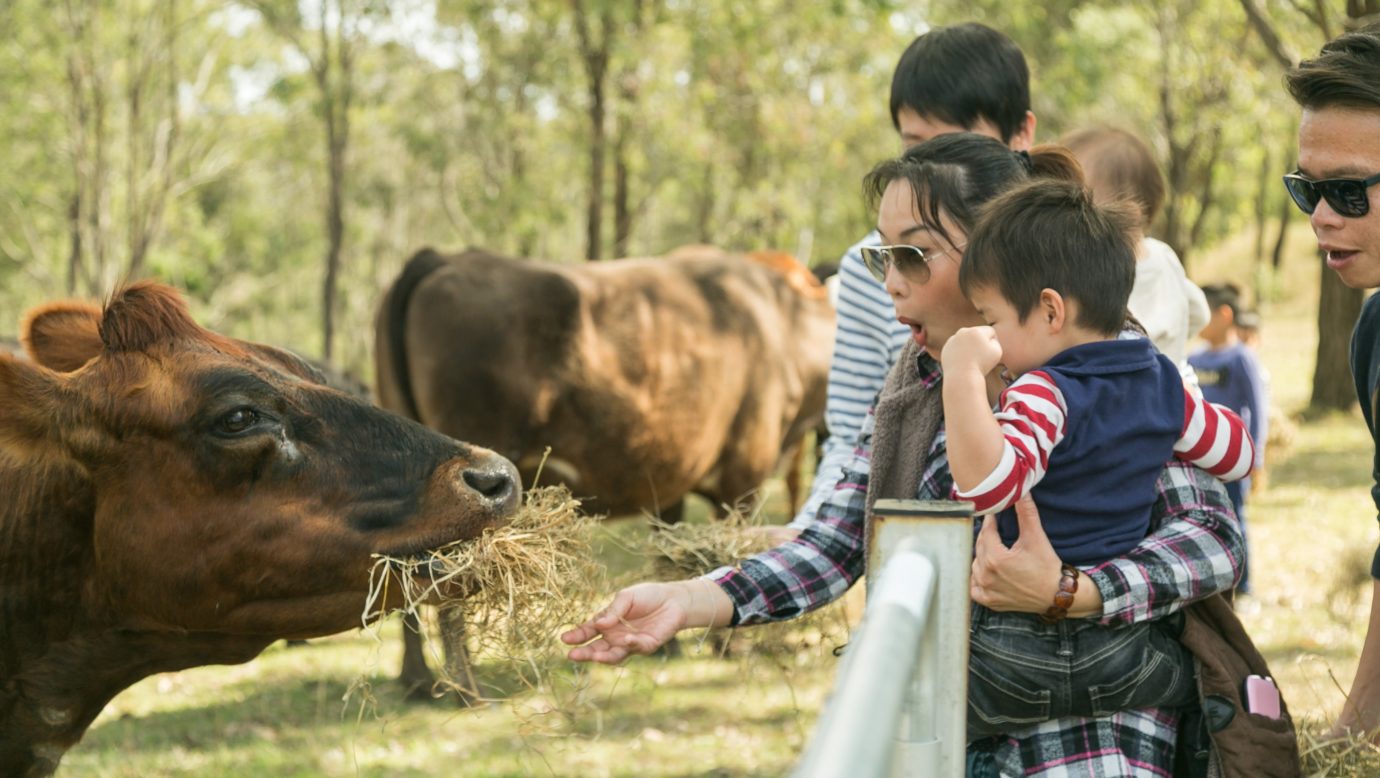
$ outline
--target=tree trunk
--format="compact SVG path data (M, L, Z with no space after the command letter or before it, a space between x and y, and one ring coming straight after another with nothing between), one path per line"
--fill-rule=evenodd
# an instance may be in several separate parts
M1256 223L1254 249L1254 254L1257 264L1263 263L1265 259L1265 240L1269 220L1268 215L1273 173L1273 156L1267 147L1262 156L1262 165L1259 181L1259 186L1255 202L1254 214Z
M1334 272L1320 261L1321 279L1318 318L1318 347L1310 407L1320 409L1346 409L1357 401L1349 365L1349 348L1351 332L1359 315L1363 300L1362 291L1345 286Z
M1179 193L1186 190L1191 150L1178 143L1178 115L1172 98L1171 80L1174 31L1169 29L1170 23L1162 8L1156 19L1156 30L1161 52L1158 92L1161 120L1167 146L1166 173L1167 195L1163 211L1163 240L1182 258L1186 255L1183 243L1184 220Z
M630 256L629 246L633 223L632 210L629 204L629 182L630 174L627 156L627 133L620 129L614 149L614 233L613 256L618 257Z
M1220 128L1214 128L1211 133L1210 148L1208 159L1202 169L1202 184L1199 194L1199 210L1190 229L1188 240L1180 256L1184 266L1188 267L1187 254L1201 242L1203 230L1215 199L1215 186L1217 165L1222 147L1222 137Z
M66 282L66 293L70 296L76 296L78 292L78 282L83 262L81 195L79 188L70 196L68 211L68 224L70 243Z
M1289 197L1283 197L1281 201L1279 217L1279 229L1271 256L1271 266L1277 273L1281 266L1289 221L1294 209L1292 202Z
M1286 69L1293 67L1297 59L1284 43L1266 16L1255 0L1239 0L1250 24L1260 37L1267 50L1276 61Z
M333 363L335 318L343 243L347 154L350 128L349 117L352 95L352 60L348 35L345 29L347 12L343 5L337 5L334 38L335 57L332 57L332 37L327 24L327 3L321 2L320 35L321 57L315 69L315 73L322 98L322 108L328 155L327 232L328 243L322 293L323 359L329 364Z
M141 271L142 253L137 246L138 236L141 232L140 183L144 173L144 162L142 158L143 114L143 90L146 71L144 58L148 41L142 40L138 30L140 15L134 14L126 21L129 26L126 38L126 96L127 106L126 129L126 163L125 198L126 248L128 260L128 274L132 277Z
M334 321L343 237L344 139L338 136L334 127L336 122L328 119L329 171L329 184L327 213L328 243L323 284L323 358L328 364L332 362L334 346ZM327 110L333 110L330 105L331 101L327 101Z
M129 254L125 276L132 278L142 277L148 252L158 236L177 171L175 156L181 128L179 113L178 29L177 0L166 0L164 8L164 55L166 62L164 103L165 113L148 140L149 158L144 164L134 165L131 158L130 194L127 201L129 230L128 240ZM145 62L139 69L139 78L130 85L131 105L145 86L144 78L151 78L152 62ZM137 122L131 117L131 150L140 147L145 141L141 121ZM135 36L131 34L130 47L137 45ZM151 42L144 41L142 49L151 48ZM141 178L146 182L144 186L137 186Z
M589 157L590 161L586 232L586 260L598 260L602 254L603 189L606 149L605 104L607 67L609 59L609 47L612 24L611 13L606 6L599 16L600 28L599 40L595 41L590 28L590 20L583 0L572 0L581 57L588 82L588 114L590 125L590 138Z
M589 115L591 131L589 155L589 185L587 205L586 244L586 260L598 260L602 253L602 217L605 152L604 106L603 83L591 81L589 89L590 97Z
M638 113L640 86L637 70L638 64L636 56L621 66L616 80L618 88L617 123L614 151L614 257L629 257L635 209L631 206L631 172L628 154L634 132L634 118ZM632 6L632 23L627 35L634 44L642 40L646 25L645 6L643 0L635 0Z
M711 225L715 206L714 185L714 166L712 160L706 160L704 165L702 183L701 187L702 191L698 205L696 221L698 242L704 244L714 244L714 237Z

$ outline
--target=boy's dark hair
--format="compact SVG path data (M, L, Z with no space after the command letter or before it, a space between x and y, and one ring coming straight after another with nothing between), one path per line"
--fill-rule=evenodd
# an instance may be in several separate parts
M1380 23L1373 23L1360 29L1346 33L1325 44L1317 57L1300 63L1287 73L1286 81L1290 94L1305 109L1317 109L1335 106L1368 109L1380 109Z
M1074 131L1064 136L1060 143L1071 150L1082 166L1089 186L1097 193L1105 193L1112 199L1122 198L1133 200L1141 209L1144 217L1142 227L1148 227L1158 214L1166 196L1166 185L1153 151L1144 140L1129 131L1112 127L1094 127Z
M1134 235L1139 218L1131 204L1122 201L1103 206L1095 205L1091 192L1077 183L1057 181L1036 181L1021 185L999 197L986 208L971 233L959 274L959 286L966 296L979 287L993 287L1014 307L1023 323L1046 288L1078 303L1076 325L1109 336L1118 334L1125 324L1128 302L1135 276Z
M879 163L864 178L864 191L870 209L875 212L882 195L893 181L906 180L916 197L918 218L923 225L954 246L955 240L943 226L940 216L941 211L966 233L972 230L982 206L1016 183L1033 176L1081 182L1081 171L1075 159L1065 148L1049 145L1037 146L1028 153L1014 152L998 140L973 133L952 133L938 136L910 148L900 157Z
M1030 108L1029 71L1024 55L1014 41L998 31L979 23L967 23L954 26L935 28L916 38L904 52L896 67L891 86L890 109L894 127L900 130L898 113L905 106L925 117L970 129L983 117L994 124L1007 144L1022 127Z
M1214 312L1223 305L1227 306L1231 312L1234 320L1239 315L1240 297L1240 290L1236 285L1228 283L1204 285L1202 289L1210 310Z

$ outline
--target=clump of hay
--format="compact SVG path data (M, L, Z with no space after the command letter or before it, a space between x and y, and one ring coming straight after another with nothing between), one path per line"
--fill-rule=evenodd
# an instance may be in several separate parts
M1380 749L1363 736L1351 735L1341 738L1328 738L1325 724L1310 722L1299 728L1299 744L1304 775L1334 778L1369 778L1380 774Z
M781 528L763 523L760 511L749 514L741 507L726 507L727 513L723 519L702 524L668 524L652 518L652 530L639 552L648 560L648 577L654 580L669 581L698 577L724 566L734 567L747 558L777 546L770 531ZM715 653L787 655L810 649L832 650L847 642L848 624L840 601L792 620L728 629L707 630L701 640L714 642Z
M707 524L668 524L657 519L651 519L652 530L642 551L651 564L650 577L656 580L668 581L699 576L723 566L732 566L744 559L772 547L766 527L737 510L733 510L722 520Z
M592 547L593 531L599 519L580 513L580 503L563 487L542 487L528 490L523 505L506 525L487 530L476 540L452 543L420 557L400 558L378 555L371 571L371 587L364 614L366 624L400 593L404 611L414 611L422 603L438 605L442 609L463 608L463 625L473 657L495 662L529 689L546 689L557 652L556 636L562 628L586 618L594 601L606 591L603 568L597 561ZM438 661L439 684L480 697L471 678L454 677L459 669Z

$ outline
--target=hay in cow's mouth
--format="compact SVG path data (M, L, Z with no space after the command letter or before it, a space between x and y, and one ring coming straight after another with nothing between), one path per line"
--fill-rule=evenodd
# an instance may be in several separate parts
M474 657L511 665L511 673L533 688L543 687L549 665L561 656L554 648L559 631L581 620L606 590L604 571L592 549L593 531L599 519L579 512L580 503L563 487L541 487L528 490L523 505L508 524L485 531L479 539L452 543L427 552L404 556L376 555L363 621L371 623L394 592L401 594L402 610L411 611L422 603L463 607L465 631ZM440 686L460 689L474 697L482 697L471 679L453 677L443 662L435 662L441 673Z

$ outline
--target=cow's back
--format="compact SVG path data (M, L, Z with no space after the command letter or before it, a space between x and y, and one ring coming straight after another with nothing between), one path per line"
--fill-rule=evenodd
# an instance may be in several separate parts
M624 260L568 267L499 258L479 251L449 258L414 287L402 321L405 368L421 422L494 449L517 461L529 480L547 445L557 465L543 476L543 483L561 475L597 511L623 513L669 505L724 472L732 472L724 499L757 485L774 464L784 436L801 434L822 412L832 324L828 310L796 293L779 274L734 257L702 255L670 259ZM380 396L388 407L398 408L385 385L385 325L380 328Z

